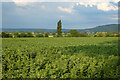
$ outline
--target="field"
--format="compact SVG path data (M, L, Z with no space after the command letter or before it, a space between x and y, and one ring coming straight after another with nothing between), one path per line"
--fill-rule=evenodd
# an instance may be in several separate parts
M91 38L93 37L76 38L74 37L70 38L66 37L68 38L8 38L3 38L2 41L2 52L3 50L2 59L2 77L5 78L53 78L117 78L119 74L120 74L118 70L120 67L120 65L118 65L118 38L112 37L107 38L101 37Z

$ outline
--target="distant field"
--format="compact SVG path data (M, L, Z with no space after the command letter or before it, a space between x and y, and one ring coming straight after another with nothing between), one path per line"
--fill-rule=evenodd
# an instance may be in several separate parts
M26 78L96 78L117 78L119 74L118 68L119 70L120 66L117 65L118 59L118 38L112 37L107 38L101 37L93 37L95 38L89 37L85 37L81 38L75 37L70 38L66 37L68 38L3 38L2 41L3 58L2 59L2 67L3 78L7 77L8 78L17 78L21 77Z

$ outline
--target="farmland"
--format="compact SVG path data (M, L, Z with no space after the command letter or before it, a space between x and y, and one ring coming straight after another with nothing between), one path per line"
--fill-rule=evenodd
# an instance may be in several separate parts
M3 38L2 41L2 52L3 50L2 57L2 77L5 78L53 78L117 78L119 74L118 68L119 70L120 66L119 64L118 66L118 38L112 37L81 37L70 37L72 38L66 37L60 38Z

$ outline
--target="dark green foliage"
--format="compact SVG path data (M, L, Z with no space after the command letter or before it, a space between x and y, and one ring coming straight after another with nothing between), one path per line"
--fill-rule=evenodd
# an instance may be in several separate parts
M23 37L33 37L33 35L29 32L30 33L25 34L27 33L22 33L20 34L22 38Z
M62 23L60 19L57 24L57 37L62 37Z
M15 39L17 37L21 38L22 37L29 37L26 33L22 32L23 33L14 33L14 35Z
M27 37L33 37L32 33L30 32L28 32L27 35ZM23 33L23 35L24 35L24 34Z
M71 37L87 37L87 34L85 33L80 33L75 29L69 31L71 35ZM70 36L69 34L68 37Z
M48 33L45 33L45 37L48 37Z
M79 33L79 37L87 37L88 35L89 34L83 33Z
M78 37L79 36L79 32L78 31L74 29L75 30L70 30L70 33L72 37Z
M8 37L6 33L4 32L2 32L2 38L7 37Z
M95 37L97 37L96 33L94 36Z
M111 34L106 34L106 37L113 37L113 35Z
M44 37L43 34L37 34L36 37Z
M2 32L2 38L11 38L12 36L12 34L10 33Z
M19 37L19 33L17 32L15 32L14 35L14 37Z

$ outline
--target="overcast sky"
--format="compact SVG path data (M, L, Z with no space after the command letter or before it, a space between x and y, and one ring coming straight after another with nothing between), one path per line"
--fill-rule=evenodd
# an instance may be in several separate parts
M3 2L2 5L2 27L5 28L37 28L52 29L56 29L57 22L61 19L62 20L62 24L64 29L78 29L91 28L99 25L114 24L118 23L118 7L117 2L111 2L101 3L103 2L96 3L98 2L94 3L80 2L78 3L74 2Z

